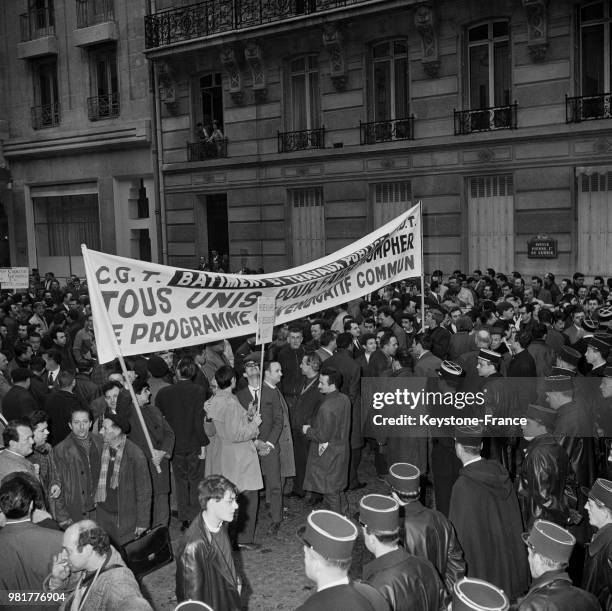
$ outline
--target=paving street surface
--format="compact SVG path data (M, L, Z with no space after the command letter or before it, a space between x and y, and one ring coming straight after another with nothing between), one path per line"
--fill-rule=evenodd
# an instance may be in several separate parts
M303 548L295 533L305 522L306 517L312 508L306 506L302 500L285 498L286 513L277 538L266 538L265 534L271 522L266 513L262 496L255 540L263 545L261 550L237 554L236 560L246 578L245 609L266 611L280 609L286 610L298 608L313 592L313 584L304 575ZM176 605L175 588L175 564L173 563L143 578L143 590L157 611L172 611ZM368 484L364 489L348 493L351 517L358 509L359 498L368 493L388 493L387 485L376 477L372 457L365 449L359 478ZM352 577L360 577L362 565L372 558L359 538L355 546L351 573ZM181 536L178 521L173 518L171 524L171 534L175 550L179 544Z

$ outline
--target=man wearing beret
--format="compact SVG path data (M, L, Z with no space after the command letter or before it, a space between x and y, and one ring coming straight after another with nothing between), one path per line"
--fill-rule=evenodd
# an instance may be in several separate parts
M585 506L587 511L590 524L597 530L587 548L582 584L583 588L597 597L602 608L607 611L612 610L612 481L600 478L595 481L591 490L585 492L588 498Z
M543 520L536 520L529 533L522 536L528 550L528 561L533 581L525 597L520 600L517 611L541 611L545 610L566 611L596 611L600 609L597 599L591 594L574 586L566 570L576 539L572 534L557 524Z
M446 589L432 563L425 558L410 554L399 545L399 503L391 497L375 494L371 494L362 498L360 502L359 521L362 527L365 545L376 559L363 566L363 579L378 590L385 598L393 610L416 609L430 610L445 609Z
M570 472L569 459L565 451L551 434L555 427L557 412L549 407L529 403L526 413L526 424L522 427L524 439L528 442L521 465L519 483L519 495L525 524L529 529L537 518L541 518L566 526L570 520L570 511L565 498L565 485Z
M104 441L100 471L95 497L96 507L96 519L99 524L108 534L114 546L122 545L138 537L150 527L150 523L152 488L147 459L141 449L126 436L129 431L129 421L126 415L120 412L114 413L108 410L105 414L101 433Z
M345 517L332 511L321 510L312 512L308 517L306 525L301 529L300 536L303 543L305 572L307 577L316 584L317 590L297 611L338 611L344 609L355 611L390 611L390 607L384 597L372 585L350 580L348 573L350 568L353 548L358 533L355 525Z
M412 555L425 558L433 564L449 592L452 592L455 583L465 575L466 569L462 550L451 522L439 511L426 507L419 501L420 493L420 472L417 467L408 463L394 463L389 470L388 480L391 490L392 496L400 505L403 521L404 547Z
M465 556L467 571L470 576L485 580L503 589L512 600L527 590L529 576L526 556L521 537L523 526L518 500L507 470L498 461L481 459L483 428L479 427L458 427L455 438L456 452L463 465L452 492L449 517L455 528Z

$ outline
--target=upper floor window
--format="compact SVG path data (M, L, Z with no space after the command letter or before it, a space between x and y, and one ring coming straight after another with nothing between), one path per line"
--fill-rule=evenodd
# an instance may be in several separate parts
M612 70L611 53L611 33L612 3L607 1L597 1L583 5L579 10L580 32L581 66L581 92L583 96L603 94L611 91Z
M373 85L372 98L372 113L374 121L387 121L395 119L402 119L408 117L409 111L408 80L408 50L406 40L396 40L381 43L374 46L372 50L372 81Z
M212 137L214 121L222 130L224 121L223 112L222 79L221 73L210 73L200 77L200 99L203 127L206 132L206 137Z
M320 102L318 58L314 54L293 59L290 64L290 93L289 108L290 130L295 131L316 129L320 127Z
M22 42L52 35L55 33L54 13L54 4L53 0L28 0L28 12L21 15L21 38Z
M116 49L114 45L110 47L104 47L91 51L90 57L91 67L91 84L92 96L88 100L88 113L90 121L118 116L120 111L120 107Z
M474 109L482 109L497 106L506 106L510 104L511 75L509 30L508 21L494 21L477 25L468 29L469 97L469 108Z
M57 62L54 57L38 60L33 63L33 67L34 105L31 110L32 114L32 124L34 129L57 126L60 122L60 114L58 84L57 69Z

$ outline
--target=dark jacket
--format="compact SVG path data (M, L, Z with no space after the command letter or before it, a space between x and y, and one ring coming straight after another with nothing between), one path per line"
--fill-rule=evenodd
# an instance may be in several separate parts
M527 348L527 350L533 358L535 363L537 377L542 377L550 375L556 360L556 352L542 340L533 340Z
M49 442L54 446L63 440L69 435L71 431L68 425L70 418L73 409L83 407L75 394L65 390L57 389L53 389L46 398L44 409L49 416L49 427L50 433Z
M202 387L190 381L180 380L176 384L165 387L158 392L155 403L175 433L175 441L174 454L181 456L186 456L200 451L200 447L208 445L209 441L203 429L204 417L203 405L206 399L206 392Z
M49 390L46 379L43 379L43 377L33 374L30 380L30 387L29 391L38 403L39 409L44 409L46 399L49 393Z
M423 557L430 561L437 570L449 592L453 592L454 584L465 575L466 568L462 550L451 522L440 512L423 506L418 500L403 506L404 514L404 546L409 553L415 556Z
M566 527L570 516L564 492L567 479L570 472L569 460L565 451L559 444L555 437L547 434L532 439L525 450L525 456L520 468L519 493L526 530L530 530L536 519L545 519Z
M390 359L378 348L370 357L367 367L367 377L382 377L384 372L392 369L392 359Z
M270 442L275 446L274 450L278 452L279 448L278 441L283 428L283 416L282 405L280 399L279 392L276 388L272 388L264 382L261 388L261 402L260 413L262 421L259 427L259 432L258 439L265 442Z
M451 337L450 332L445 328L439 326L426 332L426 336L431 340L432 344L431 350L432 354L442 360L447 358Z
M351 582L345 585L340 585L325 589L312 595L304 604L298 607L296 611L337 611L341 610L362 611L390 611L390 608L385 598L373 587L368 584L360 582Z
M599 601L603 610L608 611L612 610L612 524L607 524L596 533L587 547L581 588L595 595Z
M216 610L230 611L242 609L235 569L231 570L219 548L213 543L211 535L200 513L192 523L185 535L185 539L176 556L176 594L178 602L191 599L206 603ZM223 525L222 531L227 538L227 533Z
M573 400L559 407L554 434L568 455L572 469L576 477L577 483L581 486L591 487L596 475L595 454L593 432L593 424L586 410Z
M33 411L39 409L38 403L30 391L21 386L15 385L8 392L2 400L2 410L4 418L8 421L25 418L29 418Z
M377 558L363 567L363 579L378 590L384 597L394 611L410 611L414 610L433 611L446 609L445 600L447 596L444 585L434 567L429 561L424 558L412 556L400 548Z
M451 336L448 351L448 358L453 361L460 357L463 354L475 350L475 340L473 335L466 331L459 331Z
M296 351L287 344L280 349L278 353L277 359L281 366L283 374L280 384L280 389L286 399L290 403L292 403L292 399L300 393L303 382L303 376L300 366L306 349L300 345Z
M454 526L465 557L467 573L470 577L484 579L503 589L511 599L523 594L528 587L529 577L526 549L521 537L523 526L518 500L506 469L496 461L481 459L462 468L453 488L450 506L449 517Z
M533 581L527 595L519 601L517 611L600 611L600 606L595 596L579 588L573 586L570 577L562 568L561 570L548 571Z
M294 435L303 435L302 430L302 426L306 424L312 425L312 422L324 397L319 391L318 386L319 377L318 375L311 379L305 379L304 386L299 397L290 412L291 427Z

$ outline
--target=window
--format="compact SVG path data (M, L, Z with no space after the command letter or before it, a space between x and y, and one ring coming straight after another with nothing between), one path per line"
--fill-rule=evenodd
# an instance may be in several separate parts
M35 105L31 108L33 129L38 129L56 126L60 124L60 115L58 85L57 70L57 63L55 58L35 61L33 65L34 85L34 97Z
M54 23L54 11L53 0L29 0L28 5L28 12L21 16L21 41L27 41L55 34Z
M375 122L407 118L409 113L408 82L408 66L407 43L401 40L396 40L375 45L372 50L372 81L373 85L372 98L373 118Z
M298 266L319 259L325 255L325 237L323 189L319 187L311 188L288 190L289 204L291 208L293 256L293 265Z
M469 269L474 269L485 265L497 269L509 270L514 268L514 216L513 177L509 175L496 175L491 176L479 176L470 178L468 188L468 225Z
M215 120L220 128L223 132L224 119L223 114L222 81L222 73L212 73L200 77L200 92L202 119L203 126L205 130L209 130L209 134L212 134L212 124Z
M120 112L120 106L118 82L116 48L114 46L101 48L90 52L91 64L91 80L93 96L88 99L88 118L93 121L118 116Z
M373 200L372 204L373 212L373 223L375 229L380 227L409 209L412 199L411 186L411 182L394 182L392 183L380 183L373 185Z
M471 27L468 31L469 92L469 108L474 109L483 109L496 106L508 106L510 102L511 74L509 36L509 27L507 21L495 21Z
M318 58L313 55L297 58L291 61L290 68L290 127L291 131L312 130L320 128L320 103Z
M580 19L581 78L581 88L583 96L594 96L611 91L611 63L610 59L611 47L611 31L610 27L611 13L611 3L599 1L586 4L579 9Z

